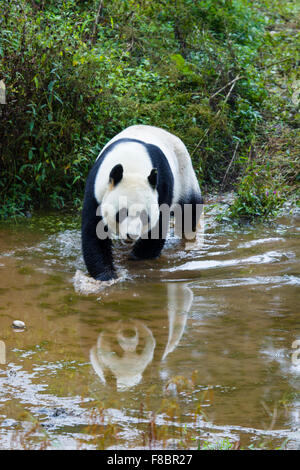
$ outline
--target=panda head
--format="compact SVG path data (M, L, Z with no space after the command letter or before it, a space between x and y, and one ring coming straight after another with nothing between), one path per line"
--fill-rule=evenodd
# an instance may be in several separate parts
M138 173L129 173L124 176L122 164L118 164L112 168L109 177L108 187L102 199L101 212L104 222L107 226L112 238L118 238L135 241L150 230L157 224L159 217L159 212L157 186L157 168L153 169L147 178Z

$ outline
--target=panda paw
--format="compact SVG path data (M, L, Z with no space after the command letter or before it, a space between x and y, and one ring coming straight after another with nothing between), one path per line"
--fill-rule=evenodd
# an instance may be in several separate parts
M95 279L99 281L108 281L119 278L118 277L117 274L113 271L106 271L99 274L100 275L95 276Z

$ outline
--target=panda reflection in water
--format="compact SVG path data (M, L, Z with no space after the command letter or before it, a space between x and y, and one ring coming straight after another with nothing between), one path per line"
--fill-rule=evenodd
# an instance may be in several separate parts
M82 247L84 260L89 273L95 280L106 281L117 278L113 262L111 240L118 237L131 240L134 244L130 257L136 260L158 258L164 245L170 213L175 206L181 208L180 214L181 222L185 224L184 211L188 206L191 214L191 232L195 235L197 224L200 217L203 202L198 182L192 166L191 159L185 146L179 138L160 128L137 124L126 129L109 141L100 153L87 178L82 215ZM170 212L162 211L161 207L168 207Z

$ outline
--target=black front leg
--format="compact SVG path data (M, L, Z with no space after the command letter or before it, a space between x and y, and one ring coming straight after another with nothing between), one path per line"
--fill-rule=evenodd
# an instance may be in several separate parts
M137 260L150 259L154 259L159 257L165 243L165 239L151 240L153 239L139 239L136 243L130 255L130 259Z
M164 221L161 212L160 214L159 221L157 226L152 231L150 230L147 235L147 238L141 238L136 242L130 255L130 259L136 260L149 259L154 259L159 257L164 246L166 239L167 232L169 224L169 214L164 214Z
M112 247L112 243L108 236L104 237L105 231L101 216L96 215L97 208L97 204L95 200L91 200L91 197L86 197L83 208L82 217L82 246L83 256L88 272L95 280L106 281L118 278L113 265Z
M82 247L84 260L89 273L95 280L106 281L118 278L113 265L112 248L112 243L109 238L102 240L97 237L96 230L96 225L89 223L91 224L85 224L82 228Z

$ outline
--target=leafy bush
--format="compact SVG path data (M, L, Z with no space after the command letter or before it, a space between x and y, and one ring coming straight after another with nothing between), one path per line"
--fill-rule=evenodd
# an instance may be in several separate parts
M0 107L0 156L1 168L0 195L1 201L0 218L21 213L34 207L49 207L60 208L67 204L80 205L87 173L100 149L115 133L132 124L150 124L165 128L181 137L190 151L201 184L210 187L221 182L238 140L241 154L248 148L261 118L261 110L266 94L261 75L255 63L262 45L264 18L251 7L251 2L244 0L206 0L199 2L192 0L116 0L102 4L97 1L63 0L54 1L34 0L9 0L0 4L0 79L5 81L7 92L7 105ZM232 168L231 181L238 175L243 162L238 159Z
M241 219L253 221L255 219L266 219L276 214L276 212L282 205L285 199L282 193L283 188L276 181L271 175L268 169L254 163L248 167L243 178L240 180L236 197L233 203L229 208L226 214L226 216L232 219Z

